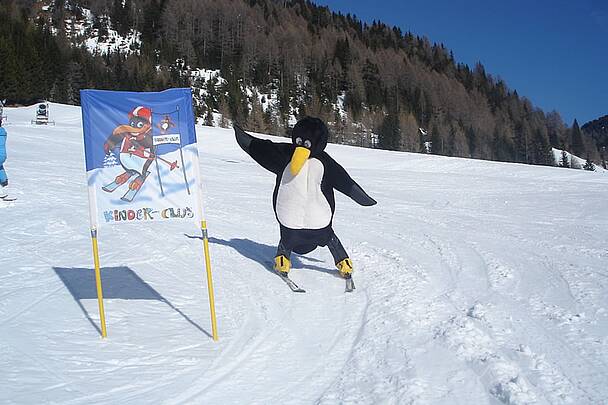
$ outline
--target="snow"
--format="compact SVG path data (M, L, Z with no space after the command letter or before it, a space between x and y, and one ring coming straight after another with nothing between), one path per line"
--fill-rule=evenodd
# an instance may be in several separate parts
M346 96L346 92L343 92L337 96L337 98L336 103L333 104L333 108L337 113L337 114L342 120L346 120L348 115L344 105L344 103Z
M574 155L567 151L565 151L568 162L572 167L576 169L581 169L585 166L586 160L578 156ZM552 152L554 160L558 166L562 166L563 155L563 151L552 147ZM595 171L606 171L603 167L594 163L593 164Z
M93 54L99 53L103 55L118 52L128 54L133 53L131 52L139 53L139 48L141 44L141 33L135 30L131 29L126 36L122 36L115 30L108 28L108 35L103 40L99 37L97 29L93 29L90 37L85 39L84 43L89 52Z
M192 70L189 66L187 69L190 71L190 76L193 78L199 78L203 80L203 84L215 78L217 78L219 84L227 82L221 77L219 69L215 70L197 68Z
M120 35L116 30L112 29L109 15L99 15L96 17L104 21L99 22L106 25L107 35L100 39L98 28L93 28L95 17L91 10L73 2L67 1L62 6L66 9L76 14L71 18L64 19L66 35L76 46L84 45L90 53L103 55L117 52L126 54L139 53L139 49L141 45L141 32L132 29L124 36ZM58 34L57 28L52 26L50 14L57 5L45 5L40 8L47 14L46 18L53 34ZM82 17L75 17L80 14Z
M101 340L89 235L87 191L79 107L50 104L54 127L29 125L36 107L6 108L9 156L6 167L17 202L0 205L0 346L0 403L67 403L268 404L272 403L499 404L596 404L608 402L608 253L606 247L608 180L606 173L481 161L330 145L327 149L379 204L364 208L338 194L334 229L354 261L357 290L347 295L326 248L293 258L292 278L308 292L294 295L266 266L276 251L278 229L270 203L275 179L238 148L231 130L197 126L218 315L219 343L212 342L200 232L194 224L137 224L100 228L99 236L108 336Z

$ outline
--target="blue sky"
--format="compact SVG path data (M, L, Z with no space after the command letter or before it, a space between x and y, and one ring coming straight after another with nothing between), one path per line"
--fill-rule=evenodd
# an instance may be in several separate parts
M478 61L482 62L488 72L505 80L509 87L531 100L533 104L546 111L557 110L569 126L576 117L580 124L599 117L608 114L608 0L520 0L498 1L466 0L460 1L438 0L387 0L381 1L317 0L317 4L330 6L331 10L354 14L363 21L371 22L375 19L420 35L426 35L433 42L440 42L453 51L457 61L466 63L471 67Z

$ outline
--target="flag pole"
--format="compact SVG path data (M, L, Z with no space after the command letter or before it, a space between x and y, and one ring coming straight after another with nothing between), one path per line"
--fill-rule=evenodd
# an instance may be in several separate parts
M89 181L88 191L89 205L90 229L93 251L94 266L96 287L99 308L102 338L106 338L107 334L103 296L100 267L99 252L97 236L98 231L96 193L95 188L90 186L90 179Z
M214 341L218 341L217 324L215 309L214 294L212 276L210 258L208 236L206 221L203 218L201 221L201 227L203 239L203 247L205 259L205 263L210 306L212 329L212 335Z
M100 265L98 245L97 236L97 229L92 227L91 232L95 271L95 278L97 294L100 317L102 338L106 338L107 334L104 305L103 300L103 293L101 279Z
M184 180L187 190L189 196L191 193L186 173L186 169L185 167L183 153L181 141L181 128L179 127L180 123L180 112L179 105L177 105L176 108L178 119L178 127L180 134L180 142L179 147L180 155L182 166L182 170L184 178Z
M202 182L200 180L197 185L198 197L196 200L198 217L200 219L200 223L202 234L203 247L208 289L210 309L212 328L212 336L214 341L218 341L217 322L215 308L215 303L212 276L207 225L202 198L203 192ZM200 167L198 158L198 154L194 154L192 163L193 163L195 172L197 175L197 179L200 179Z
M200 181L200 167L198 153L192 155L192 163L194 167L194 171L198 180L197 189L198 198L196 198L196 209L200 223L202 234L203 246L207 280L212 328L212 336L214 341L218 341L217 321L216 317L214 293L211 266L207 225L205 217L203 202L203 192L202 181ZM195 144L196 146L196 133L195 122L191 122L191 130L194 136ZM178 118L179 123L179 105L177 108ZM185 179L187 188L189 189L186 177ZM184 165L182 163L182 167L185 175ZM180 140L180 153L181 151L181 138ZM188 90L191 95L191 89ZM192 114L192 118L194 118L194 114ZM180 129L180 136L181 134L181 127Z
M165 195L163 187L162 180L160 175L160 171L158 162L157 149L157 145L154 145L154 140L153 143L153 151L155 158L155 163L157 174L157 176L160 188L161 194L164 198ZM153 113L151 109L150 108L151 114L150 119L150 123L152 134L153 140L154 138Z

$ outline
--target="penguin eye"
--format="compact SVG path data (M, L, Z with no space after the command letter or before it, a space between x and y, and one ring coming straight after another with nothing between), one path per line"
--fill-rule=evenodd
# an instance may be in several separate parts
M140 122L137 123L137 128L142 128L144 124L144 123L140 121Z
M302 138L298 137L297 137L295 141L296 144L298 145L302 145Z
M306 140L304 143L304 146L309 149L311 148L311 142L310 140Z

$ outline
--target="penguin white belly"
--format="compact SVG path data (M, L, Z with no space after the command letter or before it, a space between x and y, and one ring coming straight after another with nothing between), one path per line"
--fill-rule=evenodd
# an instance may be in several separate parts
M283 172L278 190L275 210L278 220L282 225L292 229L320 229L329 225L332 217L331 208L321 189L321 185L324 173L324 166L318 159L312 158L306 161L300 171L295 177L291 174L290 165L287 165Z

